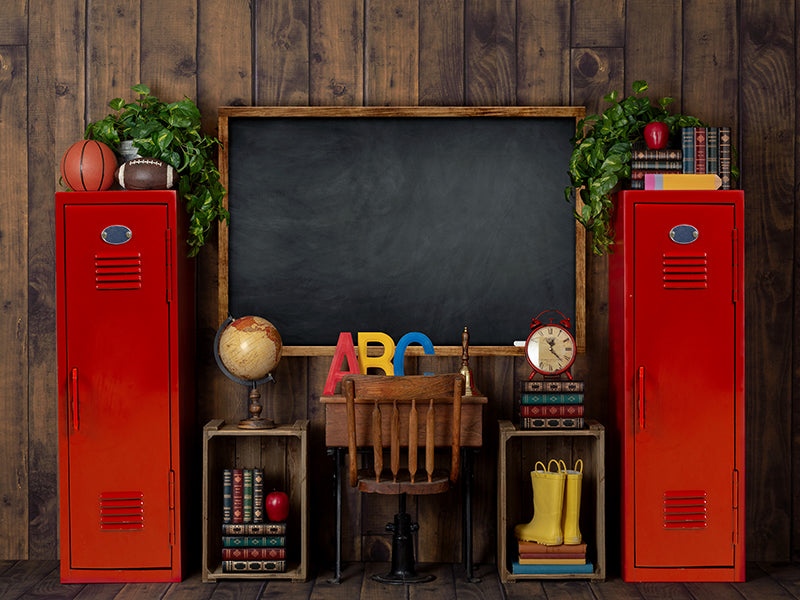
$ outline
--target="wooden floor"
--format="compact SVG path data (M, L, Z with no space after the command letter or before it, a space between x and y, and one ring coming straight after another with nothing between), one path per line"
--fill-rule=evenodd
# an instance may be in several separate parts
M388 570L386 563L349 564L343 573L342 582L337 585L327 582L332 572L321 572L303 584L279 580L225 581L203 584L199 572L176 584L141 583L137 584L59 584L58 561L0 561L0 599L155 600L254 600L258 599L307 600L437 599L493 600L498 599L554 600L563 599L610 600L765 600L800 599L800 563L774 565L748 564L747 581L741 584L711 583L698 584L682 583L631 584L614 577L604 582L558 581L539 582L527 581L504 585L500 583L493 565L479 565L474 574L482 580L478 583L466 583L464 569L459 565L421 565L419 570L434 573L438 578L432 583L415 586L387 586L372 581L370 575Z

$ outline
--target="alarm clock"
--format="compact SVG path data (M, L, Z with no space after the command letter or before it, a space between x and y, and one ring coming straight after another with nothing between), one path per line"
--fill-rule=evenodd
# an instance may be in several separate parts
M525 343L525 354L527 361L534 371L528 379L532 379L537 372L548 378L566 373L568 379L572 378L569 370L574 362L577 353L575 340L570 330L570 320L557 310L545 310L531 320L531 331ZM561 316L561 320L556 322L551 319L546 324L541 318L544 314L549 312L556 313Z

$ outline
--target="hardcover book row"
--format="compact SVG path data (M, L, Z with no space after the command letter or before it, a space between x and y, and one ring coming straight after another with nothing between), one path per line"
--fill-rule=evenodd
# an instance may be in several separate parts
M286 521L275 522L265 520L264 474L261 468L245 469L223 469L223 507L222 542L222 569L224 573L239 572L286 572L286 537L287 525Z
M571 380L566 381L554 380L523 380L521 384L520 403L520 428L525 430L538 429L581 429L584 425L584 382Z

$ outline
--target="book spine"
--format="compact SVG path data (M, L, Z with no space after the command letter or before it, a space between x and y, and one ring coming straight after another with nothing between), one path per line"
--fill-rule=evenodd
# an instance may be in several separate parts
M232 491L232 469L223 469L223 524L228 524L232 523L233 514Z
M706 141L706 128L702 127L694 127L694 139L695 165L694 174L706 174L706 158L707 154Z
M567 558L563 556L556 555L552 555L548 558L543 559L537 558L532 558L528 559L524 558L519 558L519 563L522 565L579 565L587 563L585 558Z
M286 549L283 547L269 548L258 547L248 548L249 547L233 548L227 547L222 549L222 560L277 560L286 558Z
M582 404L585 396L581 393L564 394L554 393L523 393L521 396L521 405L528 405L553 404Z
M568 417L573 418L582 417L584 412L584 408L583 404L529 404L520 406L520 413L522 417Z
M710 174L719 174L719 142L718 135L719 131L718 127L709 127L707 133L707 164L706 172Z
M243 476L242 469L236 468L232 470L233 479L232 488L232 504L233 512L232 523L243 523Z
M223 524L222 531L223 535L253 535L257 536L270 535L286 535L286 522L279 523L264 523L260 524L254 523L244 524L237 524L233 523L227 524Z
M237 561L231 560L222 562L222 569L224 573L247 572L285 572L286 568L286 560L246 561Z
M630 165L632 170L648 170L652 171L673 170L682 169L682 160L632 160Z
M525 430L538 429L579 429L583 428L584 422L584 418L541 418L521 417L520 428Z
M512 573L517 574L556 574L579 573L593 573L594 569L592 563L573 565L543 564L545 565L522 565L518 562L512 562Z
M253 519L253 469L243 469L243 523L251 523Z
M264 478L263 469L259 468L253 468L253 523L260 524L264 522L265 507L264 500Z
M520 553L565 553L580 553L585 555L588 547L586 543L571 545L563 544L552 546L545 545L527 541L519 540L518 543L518 549Z
M649 160L653 161L674 160L682 160L682 151L679 149L658 149L634 148L632 151L632 160Z
M521 383L521 393L534 392L584 392L584 382L579 380L559 381L533 380L523 380Z
M682 163L683 173L688 174L694 174L694 128L690 127L684 127L682 130L682 145L683 159Z
M222 539L223 546L232 548L239 547L276 547L285 546L285 536L223 536Z
M720 175L722 182L721 189L726 190L732 189L731 162L731 132L729 127L719 127L719 146L720 168Z
M521 564L525 564L522 560L531 560L533 559L547 561L556 561L564 559L569 560L581 560L585 562L586 558L585 553L548 553L546 552L542 553L538 552L536 553L519 553L519 557Z

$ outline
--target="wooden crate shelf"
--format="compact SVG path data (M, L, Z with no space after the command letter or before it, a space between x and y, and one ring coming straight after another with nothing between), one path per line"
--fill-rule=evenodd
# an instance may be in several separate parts
M576 430L553 429L521 430L509 421L500 420L499 425L498 481L498 542L497 567L502 583L534 579L581 579L604 580L606 571L605 536L605 428L596 421L587 421L587 428ZM515 574L510 571L517 554L513 530L516 524L530 521L533 512L530 474L537 460L547 463L550 458L564 460L570 469L578 458L584 460L580 520L580 528L587 547L587 559L594 564L594 573L556 574Z
M225 425L222 420L211 420L203 429L202 581L209 582L225 579L289 579L293 581L305 581L308 573L308 420L264 430L240 429L234 425ZM287 567L285 572L224 573L221 566L222 506L222 473L225 468L248 468L259 467L264 469L264 485L265 495L274 489L285 491L289 495L290 509L286 537Z

